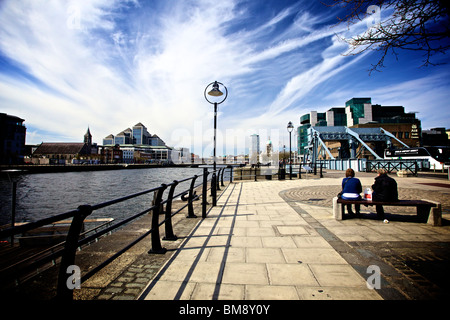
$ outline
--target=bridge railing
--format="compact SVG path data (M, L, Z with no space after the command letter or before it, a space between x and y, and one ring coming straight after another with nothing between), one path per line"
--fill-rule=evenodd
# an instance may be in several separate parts
M211 191L212 207L217 205L217 190L220 190L220 186L224 186L224 172L228 168L224 167L210 172L205 167L202 175L196 175L133 194L95 205L81 205L76 209L47 218L17 226L12 226L6 229L0 230L0 239L12 238L16 235L63 220L72 219L65 241L6 266L3 264L0 270L0 286L15 279L17 285L21 276L40 267L61 257L57 283L57 299L68 300L73 299L73 286L68 283L72 274L67 273L70 267L75 265L75 260L77 249L147 214L152 212L151 225L147 231L122 248L117 250L115 254L83 274L79 279L81 284L90 278L147 236L151 234L151 243L150 254L164 254L167 250L161 246L160 227L165 225L165 240L175 240L171 218L187 207L188 211L187 218L196 218L194 210L194 201L201 199L202 219L207 218L208 191ZM87 217L97 210L140 197L151 193L156 194L152 205L148 208L102 229L96 228L92 235L82 235L83 224ZM172 207L173 200L181 197L186 203L173 213ZM175 188L183 182L191 183L189 188L178 192ZM196 190L201 187L201 194L197 195ZM167 197L163 197L165 190L169 190ZM230 182L232 178L232 167L230 167ZM165 216L160 219L162 212Z

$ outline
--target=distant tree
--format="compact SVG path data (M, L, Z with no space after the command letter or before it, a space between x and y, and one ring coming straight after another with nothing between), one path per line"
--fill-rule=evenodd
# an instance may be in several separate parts
M349 27L368 17L368 29L364 33L348 38L340 37L351 46L347 55L356 55L369 50L382 52L378 62L372 65L370 72L384 67L384 60L389 51L397 57L397 50L403 50L424 51L424 58L422 66L437 65L431 61L432 56L438 53L444 53L450 48L449 29L449 7L441 0L388 0L384 1L376 0L333 0L332 4L326 6L346 8L348 13L344 18L338 17L339 23L347 23ZM392 14L381 20L381 10L390 10Z

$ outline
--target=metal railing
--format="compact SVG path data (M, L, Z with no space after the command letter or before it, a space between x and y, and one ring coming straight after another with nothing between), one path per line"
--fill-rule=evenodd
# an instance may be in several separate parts
M187 218L196 218L193 202L202 198L202 219L207 218L207 193L211 189L212 206L217 206L217 190L220 190L220 186L224 186L224 174L226 169L230 168L230 182L232 182L232 167L223 167L211 172L207 168L203 168L203 174L194 176L181 180L176 180L171 183L113 200L94 205L81 205L76 209L50 217L18 226L13 226L6 229L0 230L0 239L9 238L13 239L15 235L19 235L31 230L62 220L72 219L65 241L53 246L4 268L0 270L0 284L13 279L17 279L22 275L50 262L55 263L56 259L61 258L57 283L57 294L56 298L66 300L73 300L73 290L67 285L68 277L68 267L74 265L77 249L141 217L145 214L152 212L151 227L136 239L118 251L112 256L81 276L80 283L83 283L147 236L151 234L151 249L147 252L161 255L167 251L161 244L160 234L159 230L160 226L165 225L165 235L164 240L176 240L173 230L172 217L179 213L187 207L188 211ZM152 206L125 219L106 227L99 231L97 227L94 234L87 236L82 234L83 221L95 211L122 202L156 192ZM180 197L187 203L173 213L172 211L173 200ZM176 188L181 183L190 181L190 187L186 190L176 193ZM202 186L201 194L197 196L196 189ZM166 189L170 189L165 200L163 196ZM159 216L164 212L164 217L161 222ZM203 178L200 183L196 184L198 178ZM211 173L211 179L207 178ZM167 207L162 211L164 205Z
M403 170L411 172L415 176L417 176L420 169L424 167L423 161L411 160L371 160L366 162L366 172L370 172L375 171L378 169L385 169L389 173L394 171L398 171Z
M261 178L265 178L266 180L270 180L274 177L278 177L278 180L282 180L294 178L302 179L302 173L306 174L310 173L316 175L318 172L321 179L323 176L323 172L324 164L319 161L315 163L302 163L294 164L290 168L288 164L286 167L272 167L264 168L263 166L259 167L242 167L235 172L234 178L238 180L252 180L257 181Z
M428 160L402 159L397 159L395 160L391 159L371 160L365 159L336 159L316 160L322 164L325 169L344 171L350 168L354 169L357 172L371 172L381 168L386 169L390 173L394 171L404 170L409 171L413 174L417 176L417 172L425 169L429 168Z

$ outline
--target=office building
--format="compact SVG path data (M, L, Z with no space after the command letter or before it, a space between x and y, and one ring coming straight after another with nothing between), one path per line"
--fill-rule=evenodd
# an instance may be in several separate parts
M23 123L25 120L20 118L16 116L8 115L4 113L0 113L0 164L23 164L24 160L25 146L26 128Z
M300 117L300 125L297 129L297 139L298 150L300 158L304 158L310 151L308 132L309 127L327 127L370 128L381 128L391 133L396 139L392 140L394 147L404 147L403 143L412 147L420 146L421 128L421 124L420 120L416 118L415 113L406 113L403 106L383 106L376 104L372 104L372 98L353 98L345 102L345 107L339 107L331 108L325 112L312 111ZM350 153L342 149L342 141L326 141L327 148L337 157L348 156ZM383 150L388 145L381 145L380 140L376 147L377 150ZM366 152L358 153L360 157L371 157Z
M121 151L121 155L120 159L125 163L142 163L165 162L170 162L171 160L172 148L166 146L165 142L156 134L150 134L145 126L140 122L130 128L126 129L116 135L111 134L103 139L103 149L108 148L110 149L114 146L118 146Z
M255 134L254 134L250 136L251 138L251 143L249 151L249 163L252 164L256 164L261 161L259 157L261 152L260 147L260 139L259 135Z

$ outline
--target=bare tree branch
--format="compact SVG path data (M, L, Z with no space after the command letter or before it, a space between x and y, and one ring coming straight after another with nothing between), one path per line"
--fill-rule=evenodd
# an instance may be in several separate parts
M356 55L370 50L380 52L381 56L378 62L372 66L370 72L377 71L384 66L385 57L390 53L397 55L396 49L418 51L424 51L424 58L422 66L437 65L430 60L436 53L445 53L450 47L449 10L442 0L390 0L384 1L378 0L374 1L366 0L333 0L333 3L325 5L333 7L346 9L346 14L344 18L337 17L338 24L347 23L348 29L355 24L373 17L369 9L377 8L385 12L393 12L382 20L380 15L375 16L379 20L362 33L348 38L338 35L341 40L349 44L350 49L345 55Z

